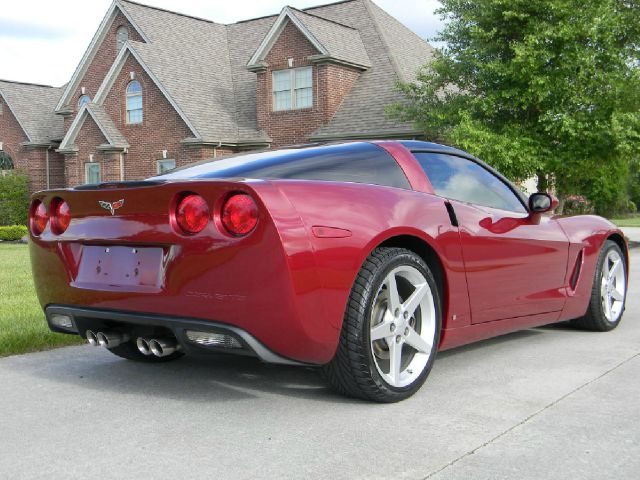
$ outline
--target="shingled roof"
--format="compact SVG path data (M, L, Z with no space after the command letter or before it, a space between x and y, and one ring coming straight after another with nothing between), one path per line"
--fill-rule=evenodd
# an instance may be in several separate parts
M368 56L359 32L355 28L289 7L284 7L280 14L248 63L250 69L260 68L262 61L288 21L292 21L318 50L317 59L322 58L332 59L365 69L371 66L371 62Z
M302 10L285 7L280 14L226 25L124 0L114 0L109 15L119 8L146 42L129 41L116 60L122 64L127 55L132 55L141 63L191 129L194 136L186 141L244 145L270 143L268 136L258 128L256 110L256 76L250 68L260 57L260 50L269 48L269 35L276 32L279 19L294 22L318 49L319 56L342 62L360 69L362 73L330 122L312 135L318 139L343 138L346 131L355 137L412 135L416 133L411 125L388 120L384 112L385 105L403 100L394 87L398 80L407 81L413 79L419 67L429 61L433 55L432 49L426 42L369 0L350 0ZM120 71L113 67L93 101L99 104L110 87L110 80ZM75 74L58 106L60 110L74 88ZM84 58L91 58L91 46Z
M0 94L20 125L32 145L44 145L49 144L53 141L59 141L64 135L63 118L55 114L54 109L63 89L42 85L0 80Z

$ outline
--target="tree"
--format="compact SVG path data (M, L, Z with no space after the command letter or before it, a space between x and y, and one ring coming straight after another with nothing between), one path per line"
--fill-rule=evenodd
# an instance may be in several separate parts
M446 42L446 47L438 51L435 59L421 70L415 83L398 85L408 102L390 106L387 113L398 119L412 121L431 138L447 141L481 157L515 180L523 180L537 174L540 189L546 189L548 180L553 180L559 195L581 194L590 198L599 212L604 213L623 200L629 157L638 156L640 141L640 3L630 0L443 0L439 12L447 23L437 40Z

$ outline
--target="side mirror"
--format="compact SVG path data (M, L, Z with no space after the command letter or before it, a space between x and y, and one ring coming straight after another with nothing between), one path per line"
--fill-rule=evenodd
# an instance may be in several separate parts
M553 210L558 207L558 202L557 198L547 193L539 192L532 194L529 198L529 209L531 214L540 214L548 212Z

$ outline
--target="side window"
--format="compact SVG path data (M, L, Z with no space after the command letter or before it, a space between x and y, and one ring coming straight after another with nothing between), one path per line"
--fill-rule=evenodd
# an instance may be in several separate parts
M434 153L418 153L414 154L428 177L437 195L451 199L503 210L526 213L526 209L515 194L503 181L481 166L470 160L450 155Z
M370 143L355 143L298 149L294 148L233 156L168 173L166 178L232 178L237 177L263 179L290 179L346 182L372 184L407 189L412 189L403 171L394 158L382 148Z

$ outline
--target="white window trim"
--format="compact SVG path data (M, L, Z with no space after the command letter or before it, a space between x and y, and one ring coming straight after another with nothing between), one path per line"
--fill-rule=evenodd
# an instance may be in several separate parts
M176 164L176 160L174 159L161 159L156 161L156 172L159 176L162 172L161 171L160 165L163 163L168 162L173 162L173 168L168 170L170 170L175 169L177 165Z
M91 166L96 165L98 166L98 182L96 183L101 183L102 181L101 163L91 162L86 162L85 165L85 184L86 184L90 183L88 182L89 170Z
M120 25L116 30L116 49L118 52L123 48L125 44L129 39L130 31L129 33L129 28L125 25ZM126 32L126 39L125 37L123 42L120 41L120 32Z
M139 81L134 79L130 81L127 85L125 93L125 123L128 125L138 125L143 123L144 119L144 104L142 104L142 108L129 110L128 105L129 98L140 96L142 102L143 98L143 89L142 85ZM141 110L141 120L134 122L130 122L129 117L129 111L136 111ZM137 82L140 86L140 92L131 93L128 91L129 87L133 82Z
M272 71L271 85L272 107L273 111L281 112L286 111L308 109L312 109L314 102L313 74L314 72L312 66L307 66L303 67L285 69L290 72L290 84L291 108L284 108L280 109L276 107L276 97L274 88L275 84L275 75L286 70L283 69ZM296 105L297 101L295 93L296 89L295 78L295 71L306 69L311 70L311 106L299 107Z

